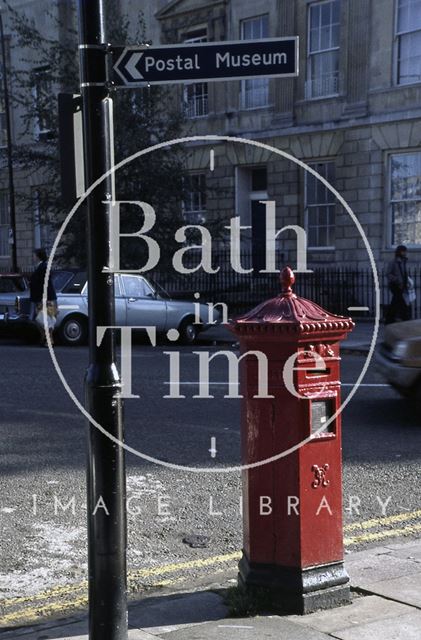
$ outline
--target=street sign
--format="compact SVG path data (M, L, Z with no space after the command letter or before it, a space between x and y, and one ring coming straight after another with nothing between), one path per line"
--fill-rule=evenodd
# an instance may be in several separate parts
M292 77L298 75L298 37L210 43L166 45L157 47L112 47L114 73L113 81L118 86L127 88L155 84L197 82L254 78L259 76L270 77Z
M82 123L82 99L79 94L63 93L59 93L58 98L59 132L59 150L61 173L61 178L62 200L64 205L72 208L76 201L85 191L84 168L83 140Z

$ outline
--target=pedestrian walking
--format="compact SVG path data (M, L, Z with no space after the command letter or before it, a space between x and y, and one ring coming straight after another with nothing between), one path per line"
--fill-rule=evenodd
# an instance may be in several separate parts
M47 266L48 258L45 248L35 249L34 254L37 261L37 266L30 279L30 298L35 307L35 320L41 331L41 346L47 346L44 323L43 304L43 297L44 283ZM47 311L47 323L51 341L53 345L53 337L52 333L55 325L58 312L56 292L50 275L47 287L47 299L46 303Z
M392 297L385 319L385 323L388 324L398 321L405 321L411 319L411 304L415 298L412 279L408 276L407 269L407 248L403 244L396 247L394 260L389 263L387 271L388 284Z

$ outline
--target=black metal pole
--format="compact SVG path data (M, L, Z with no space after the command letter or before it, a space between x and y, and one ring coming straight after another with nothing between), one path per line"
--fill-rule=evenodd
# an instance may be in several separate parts
M7 140L7 158L8 168L9 198L10 224L12 232L12 237L13 241L12 248L12 268L14 272L18 271L16 239L16 221L15 198L13 163L12 148L11 125L8 87L7 76L7 64L2 14L0 11L0 32L2 59L3 91L4 105L6 122Z
M127 640L126 520L125 459L123 448L113 442L92 425L89 425L87 482L89 589L89 640ZM113 436L122 441L124 436L122 400L119 396L121 384L115 361L115 338L113 330L107 330L99 347L96 343L97 326L114 326L114 278L102 270L109 265L109 203L112 199L112 177L102 182L88 198L88 265L90 361L85 380L86 406L92 417ZM84 153L85 159L85 183L88 187L112 167L112 100L108 93L107 59L104 8L103 0L78 0L80 45L81 91L83 102Z

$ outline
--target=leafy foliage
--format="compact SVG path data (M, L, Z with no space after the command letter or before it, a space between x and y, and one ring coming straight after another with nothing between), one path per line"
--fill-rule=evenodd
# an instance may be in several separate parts
M79 78L78 72L76 15L63 21L63 16L50 12L48 16L49 34L45 35L25 14L8 5L20 55L20 67L12 70L14 107L21 113L24 137L15 150L15 159L32 182L43 185L37 192L42 224L48 223L58 229L67 211L62 202L60 187L59 129L57 94L62 91L77 93ZM182 147L170 146L143 156L128 165L116 173L116 197L120 200L140 200L150 203L156 209L157 221L153 233L161 246L170 249L176 229L183 224L181 204L183 197L182 177L186 156ZM172 89L154 86L143 89L114 91L115 163L155 144L180 137L183 130L184 116ZM86 257L85 243L79 241L85 230L84 212L82 208L74 218L63 239L63 245L58 253L63 263L84 265ZM111 0L107 2L108 40L115 43L129 43L129 23L127 18L120 15L118 4ZM122 245L122 268L140 267L144 262L141 242L132 240ZM122 231L137 231L143 222L132 210L122 211ZM27 191L18 194L20 206L31 217L34 206L32 194ZM140 14L135 41L145 41L145 22ZM164 258L171 251L162 251Z

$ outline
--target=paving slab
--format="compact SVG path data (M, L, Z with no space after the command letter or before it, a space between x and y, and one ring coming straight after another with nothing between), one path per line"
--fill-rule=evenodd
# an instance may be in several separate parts
M382 621L377 621L365 624L361 624L351 628L335 632L330 636L342 640L420 640L421 636L421 611L417 611L410 614L391 619L386 622Z
M157 636L205 622L224 619L228 613L228 609L223 603L222 597L214 592L203 591L173 596L160 596L147 599L135 607L131 607L129 611L129 622L130 626L144 631L152 635Z
M363 596L354 599L352 604L334 609L321 611L304 616L289 616L288 618L298 624L304 625L325 633L330 633L350 627L354 627L362 621L367 622L383 621L386 626L388 619L407 614L413 613L414 609L401 603L393 602L377 596Z
M265 616L265 617L243 618L232 618L217 622L212 622L169 633L164 635L165 640L327 640L328 636L313 629L304 627L282 617L274 616Z
M399 578L387 580L367 582L366 584L359 585L374 594L389 598L402 603L416 607L421 608L421 570L418 573L404 576ZM420 631L419 638L421 638L421 626Z
M52 620L48 623L17 628L13 630L7 631L0 634L1 639L8 640L9 638L25 640L30 640L53 639L58 638L63 639L68 637L73 639L87 636L88 630L88 620L85 616L83 619L77 619L69 618L65 620Z
M25 640L89 640L87 632L81 635L79 633L80 630L73 628L75 625L64 625L60 627L52 629L39 629L38 631L23 635L16 634L9 637ZM157 636L145 632L137 629L130 629L128 633L128 640L157 640Z
M349 574L352 587L357 587L366 588L365 585L373 581L374 575L376 581L398 578L407 575L414 574L420 571L419 563L412 559L396 556L392 550L386 547L360 552L347 556L345 560L345 566Z
M413 544L406 543L388 545L388 547L392 553L394 557L397 557L411 560L420 563L421 561L421 542L417 542L419 543Z

